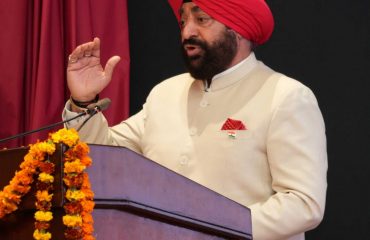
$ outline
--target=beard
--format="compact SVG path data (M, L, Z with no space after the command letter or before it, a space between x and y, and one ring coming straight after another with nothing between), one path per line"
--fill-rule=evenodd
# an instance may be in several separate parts
M187 68L192 77L199 80L209 81L217 74L222 72L228 68L236 54L237 50L237 45L236 34L232 31L225 29L221 37L212 43L210 44L204 41L195 38L185 39L182 45L182 54ZM185 47L186 44L196 45L202 49L201 53L197 55L189 57L186 52Z

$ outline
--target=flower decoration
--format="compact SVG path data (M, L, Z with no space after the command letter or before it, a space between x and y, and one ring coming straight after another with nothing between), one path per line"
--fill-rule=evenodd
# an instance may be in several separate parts
M38 175L36 185L36 200L35 205L37 210L34 215L35 221L35 230L32 238L39 240L49 240L53 236L47 231L50 227L50 222L53 218L52 209L53 188L55 164L50 161L49 156L55 152L57 143L62 143L70 147L64 154L64 175L63 180L67 188L66 195L67 202L63 205L66 213L63 217L63 222L66 227L64 234L66 239L74 239L93 240L93 223L92 212L94 207L93 196L88 176L84 171L88 167L92 164L92 159L88 156L89 150L88 145L80 141L77 131L73 129L62 129L57 132L49 135L49 139L43 142L38 142L30 146L28 153L25 155L24 160L20 165L20 169L9 183L0 193L0 219L17 209L22 197L29 192L34 179L34 175Z

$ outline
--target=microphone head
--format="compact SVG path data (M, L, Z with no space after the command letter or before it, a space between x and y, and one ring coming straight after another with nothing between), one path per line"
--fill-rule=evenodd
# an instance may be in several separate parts
M97 108L97 111L102 111L106 110L109 106L111 102L112 101L108 98L103 98L105 99L102 99L95 103L91 104L86 107L89 110L96 110Z
M105 98L99 101L98 102L98 106L100 109L100 111L104 111L105 110L110 106L111 102L112 101L108 98Z

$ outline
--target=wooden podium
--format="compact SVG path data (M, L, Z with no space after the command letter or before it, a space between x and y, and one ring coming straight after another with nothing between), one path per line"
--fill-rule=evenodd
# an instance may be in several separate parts
M251 218L249 209L190 180L176 173L125 148L99 145L90 145L90 155L93 160L93 165L88 169L96 204L93 214L96 240L132 240L151 239L155 240L222 239L252 239ZM30 192L24 198L19 210L0 221L0 239L5 240L32 239L34 219L33 218L35 197L34 192ZM64 228L61 218L64 213L62 208L64 201L64 189L61 178L62 174L61 164L63 157L62 151L60 150L52 156L57 164L55 187L57 191L53 200L53 209L54 217L50 231L53 235L53 239L63 239ZM27 148L20 148L0 151L0 190L6 185L13 176L24 156L27 152Z

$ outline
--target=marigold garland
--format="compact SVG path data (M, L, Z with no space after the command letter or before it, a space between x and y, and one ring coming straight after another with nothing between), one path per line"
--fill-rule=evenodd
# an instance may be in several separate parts
M35 230L32 238L39 240L49 240L53 236L47 231L50 227L50 222L53 218L51 210L52 206L53 188L55 165L49 159L49 155L53 154L56 148L55 143L62 143L66 145L70 148L65 152L64 173L63 181L67 187L66 196L67 202L64 206L66 214L63 218L63 222L66 227L64 234L66 239L73 239L94 240L93 233L93 222L92 213L94 206L93 197L94 197L87 174L83 171L92 164L92 159L88 156L89 150L87 144L80 142L78 134L74 129L62 129L57 132L50 135L48 140L31 145L29 150L20 166L20 171L16 172L15 175L8 185L0 192L0 219L17 209L22 197L29 192L35 174L38 174L36 185L37 188L35 205L37 210L35 214Z

